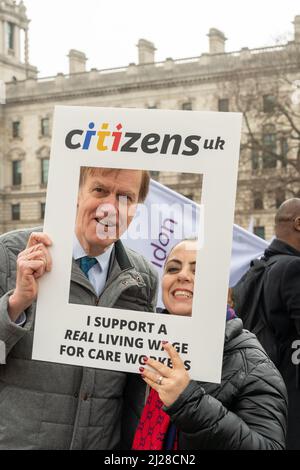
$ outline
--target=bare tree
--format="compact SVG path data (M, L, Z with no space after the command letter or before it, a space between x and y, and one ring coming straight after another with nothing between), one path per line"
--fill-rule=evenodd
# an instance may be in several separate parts
M237 74L226 84L227 92L232 98L234 110L242 112L244 120L243 136L241 147L241 166L246 172L247 176L252 182L253 191L272 192L278 193L274 201L277 206L280 202L280 198L284 199L288 197L300 196L300 80L295 80L292 74L274 70L270 74L264 75L259 71L246 78L241 74Z

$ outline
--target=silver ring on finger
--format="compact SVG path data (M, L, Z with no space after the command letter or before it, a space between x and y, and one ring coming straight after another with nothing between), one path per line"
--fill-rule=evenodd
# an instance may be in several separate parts
M156 382L158 385L162 385L163 377L164 376L160 376L157 380Z

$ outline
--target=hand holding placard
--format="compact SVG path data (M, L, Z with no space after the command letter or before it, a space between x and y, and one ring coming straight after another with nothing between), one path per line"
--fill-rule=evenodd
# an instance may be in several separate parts
M146 365L150 366L155 372L142 368L140 370L146 383L155 390L156 390L165 406L171 406L188 385L190 381L190 377L185 368L184 364L175 348L169 342L163 342L163 347L169 355L172 362L172 368L150 358L145 361Z
M9 297L9 315L12 321L16 321L24 310L26 310L33 302L36 299L38 291L38 279L42 277L45 273L51 271L52 263L51 256L48 250L52 243L48 235L44 233L37 233L33 232L30 237L26 249L19 254L17 261L17 272L16 287L13 294Z

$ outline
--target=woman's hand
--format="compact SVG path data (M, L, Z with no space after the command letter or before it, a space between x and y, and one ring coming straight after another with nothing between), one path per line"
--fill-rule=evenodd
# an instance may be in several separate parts
M140 371L145 382L155 390L158 392L160 398L165 406L171 406L188 385L190 381L189 373L185 369L183 362L174 347L169 343L163 342L163 347L168 354L172 362L173 368L168 367L157 361L152 359L145 360L145 364L150 366L154 371L144 368L140 368Z

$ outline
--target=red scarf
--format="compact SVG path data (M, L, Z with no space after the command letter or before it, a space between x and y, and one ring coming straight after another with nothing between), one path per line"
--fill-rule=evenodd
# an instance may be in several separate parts
M155 390L151 389L135 434L132 449L135 450L162 450L164 447L164 443L170 423L170 418L162 409L163 403L160 399L158 394ZM176 438L174 445L174 450L178 449Z
M163 404L159 397L158 393L155 390L151 389L145 406L142 413L134 438L132 449L135 450L160 450L164 449L165 440L168 434L170 423L170 418L162 409ZM227 311L226 320L228 321L236 317L234 310L227 305ZM173 450L178 450L178 445L177 432L173 446Z

